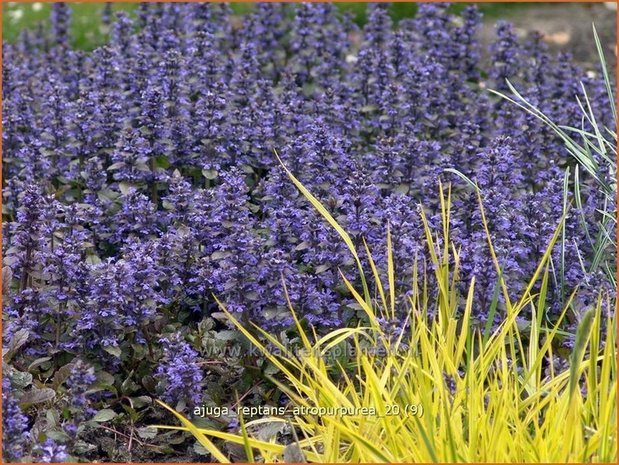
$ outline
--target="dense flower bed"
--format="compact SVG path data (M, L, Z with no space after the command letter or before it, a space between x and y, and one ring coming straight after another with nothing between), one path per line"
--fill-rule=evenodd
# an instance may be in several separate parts
M565 169L574 163L553 131L517 107L486 92L488 88L506 91L508 78L526 97L557 123L580 127L582 115L575 98L583 81L603 123L612 125L602 78L579 69L568 55L551 56L538 35L519 42L509 23L499 22L487 61L475 35L481 19L474 6L455 16L442 4L420 4L416 17L394 26L383 4L370 6L367 25L361 31L330 4L258 4L254 13L233 22L226 4L141 4L134 19L121 12L111 24L109 44L88 53L70 48L70 9L54 3L51 32L23 33L18 43L3 45L3 250L7 292L4 298L5 343L27 330L27 340L19 351L24 364L45 356L49 374L74 356L108 372L137 380L135 392L157 392L169 401L200 402L202 372L196 362L200 343L191 344L181 336L218 309L213 294L243 319L277 331L291 324L282 279L293 307L307 322L323 329L354 323L360 315L338 273L354 279L356 267L345 245L291 184L275 155L320 199L362 250L364 239L385 271L387 223L393 237L398 292L404 297L411 288L414 265L422 273L429 263L418 211L421 204L438 229L438 182L453 183L453 239L462 257L461 289L476 276L475 317L483 324L493 297L497 276L490 259L475 192L448 168L458 170L479 185L496 251L511 292L517 295L531 276L572 195L564 190ZM551 316L557 314L573 289L580 284L579 304L587 306L597 290L608 285L602 269L594 265L595 245L587 236L580 218L585 217L591 237L604 223L601 211L615 211L584 175L582 210L569 210L563 243L553 253ZM5 435L9 458L21 457L13 430L26 430L21 415L15 415ZM63 425L69 444L75 429L76 410ZM403 298L397 314L406 315L407 305ZM150 373L152 383L138 381ZM9 399L4 412L15 408Z

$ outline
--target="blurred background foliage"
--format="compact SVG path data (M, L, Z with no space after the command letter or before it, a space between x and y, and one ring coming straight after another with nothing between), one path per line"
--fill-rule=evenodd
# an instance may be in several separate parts
M73 12L72 32L75 47L87 50L92 49L104 43L107 37L107 32L105 26L101 26L100 19L106 4L102 3L75 3L71 5ZM10 42L15 40L24 28L33 29L40 27L47 27L47 21L49 17L50 5L42 2L26 3L9 2L2 5L3 11L3 39ZM529 3L479 3L479 8L487 20L494 20L499 17L508 18L511 12L518 11L537 6ZM361 26L365 24L367 3L355 2L357 3L337 3L339 10L351 12L356 23ZM414 16L416 11L416 3L392 3L390 7L392 17L395 21ZM237 14L249 13L254 7L253 3L245 2L232 2L231 7ZM138 3L112 3L112 11L134 11L137 7ZM468 3L458 3L451 6L455 13L462 10Z

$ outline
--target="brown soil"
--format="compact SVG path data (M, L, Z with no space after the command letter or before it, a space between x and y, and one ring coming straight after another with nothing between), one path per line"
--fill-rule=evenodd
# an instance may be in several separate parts
M597 30L604 48L604 52L610 68L614 70L616 66L617 22L617 11L608 8L604 3L589 4L585 3L542 3L534 7L511 11L506 19L512 22L517 33L524 38L530 31L537 31L542 33L551 50L571 52L578 63L586 69L593 69L598 62L598 58L591 24L595 24ZM494 28L495 20L490 20L485 22L480 33L480 39L486 44L494 39Z

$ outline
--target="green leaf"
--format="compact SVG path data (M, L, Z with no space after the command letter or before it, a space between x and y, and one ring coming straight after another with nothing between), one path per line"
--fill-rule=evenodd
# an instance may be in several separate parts
M295 251L301 251L306 249L310 247L311 245L309 242L305 241L303 241L295 247Z
M109 384L113 385L115 381L115 380L114 376L110 373L102 370L102 371L97 371L95 384Z
M599 57L605 84L610 103L613 116L615 123L617 120L617 116L614 96L613 95L611 81L608 73L608 69L606 63L605 55L603 49L596 27L593 24L593 30L595 42Z
M193 446L193 449L196 454L205 456L209 454L209 452L206 448L201 445L199 441L196 441Z
M118 197L118 193L107 187L97 192L97 195L100 200L104 201L113 200Z
M165 169L170 168L171 164L168 158L164 155L160 155L156 157L155 158L155 166L159 168Z
M57 442L63 443L68 441L72 439L71 438L68 434L63 431L55 430L50 430L45 432L45 435L49 438Z
M588 340L590 335L594 317L595 309L591 308L584 315L577 328L575 342L573 351L571 355L570 366L569 391L571 399L577 386L579 375L579 366L582 362Z
M119 347L115 346L106 346L102 348L104 350L110 354L116 357L120 358L122 353L121 349Z
M99 422L104 422L109 421L116 417L117 415L118 414L111 409L104 409L100 411L93 417L92 421Z
M442 171L452 173L456 175L465 181L467 185L473 189L474 191L479 192L479 188L478 185L464 174L458 170L453 168L447 168Z
M148 427L141 427L136 430L139 437L143 439L152 439L157 436L158 432L156 428Z
M147 163L143 161L138 161L137 163L136 161L135 168L138 170L144 172L150 172L151 170Z
M59 424L60 422L60 417L58 411L54 409L48 409L46 413L46 420L48 424L48 427L52 428Z
M113 164L106 169L109 171L113 171L121 168L125 166L125 163L123 162L118 162Z
M263 371L265 374L270 375L274 375L280 372L279 368L273 364L267 362L266 366Z
M16 389L23 389L27 387L32 384L33 377L31 373L16 371L10 375L11 381Z
M95 254L89 254L91 255L87 255L85 260L87 264L92 265L97 265L101 263L102 262L99 256Z
M147 405L151 405L152 403L152 398L148 396L139 396L135 397L130 398L135 408L141 408Z
M202 174L205 178L209 180L213 180L217 178L218 174L217 170L210 170L204 169L203 171L202 169Z
M132 371L126 379L125 379L121 385L120 390L123 395L127 395L131 394L137 390L138 389L138 385L134 382L132 378L133 373Z
M153 392L156 388L157 384L155 378L154 378L150 375L145 375L141 380L142 384L147 390Z
M120 192L124 195L125 195L129 194L134 187L134 186L127 182L121 182L118 184Z
M330 269L330 265L328 264L323 264L316 267L315 272L316 274L320 274Z
M216 260L218 260L232 256L232 252L230 251L216 251L211 254L211 259Z
M137 411L132 407L123 403L122 406L125 411L129 416L132 422L135 423L139 420L139 415Z
M222 330L220 331L215 333L215 338L219 340L225 341L229 341L238 339L239 335L240 334L236 331L230 330Z

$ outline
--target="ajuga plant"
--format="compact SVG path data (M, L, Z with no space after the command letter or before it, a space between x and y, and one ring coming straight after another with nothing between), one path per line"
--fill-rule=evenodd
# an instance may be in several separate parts
M162 429L190 431L217 462L229 462L229 458L216 444L222 440L243 447L245 462L384 463L524 462L531 463L607 462L617 454L616 419L616 361L615 332L603 330L614 326L610 296L601 291L578 325L575 345L567 364L561 364L556 352L560 324L577 292L572 293L556 324L549 325L543 316L549 305L550 261L553 248L563 232L565 217L559 222L531 278L516 299L512 301L506 280L498 279L505 300L507 315L495 329L470 327L477 283L474 277L461 297L456 281L460 271L460 256L450 237L451 194L441 191L441 229L433 232L423 210L419 213L439 292L429 300L426 286L418 287L407 299L411 307L405 321L395 328L385 327L384 322L394 319L398 296L392 291L395 280L391 234L387 232L388 272L383 275L372 265L372 275L378 287L373 295L356 288L343 276L344 281L366 315L363 325L335 330L323 335L305 328L290 307L299 335L299 344L293 348L276 336L256 326L263 339L255 336L222 304L222 309L240 331L277 367L281 376L272 379L290 401L255 421L244 421L242 409L238 411L240 428L234 433L198 427L166 404L159 402L179 420L182 426L156 426ZM349 236L311 194L305 194L337 230L355 258L360 258ZM493 263L498 273L501 268L482 206L481 215ZM528 328L520 324L525 308L533 315Z
M552 115L546 114L542 107L538 107L535 99L522 94L506 79L507 86L513 97L497 91L493 92L518 106L543 123L561 138L570 155L578 162L573 168L566 171L563 192L563 208L566 213L568 209L573 208L573 216L578 217L585 234L583 243L579 245L574 241L575 223L563 233L559 246L554 252L556 267L553 274L563 296L571 282L579 282L579 277L590 284L583 286L585 294L599 286L600 280L608 283L611 289L616 289L616 260L617 250L615 234L617 224L616 217L617 184L616 171L617 145L617 118L613 88L606 63L603 47L594 26L593 31L599 57L599 73L603 76L606 94L605 98L609 105L610 120L601 120L596 103L601 95L590 95L584 82L580 82L580 92L574 96L580 109L581 125L574 127L557 123ZM570 254L593 257L582 262L580 271L567 267L565 257ZM587 202L597 203L595 223L587 223L585 210L592 208ZM583 185L580 181L583 171L594 181L589 185ZM598 94L604 90L597 87Z
M545 124L561 138L569 152L579 163L574 168L574 184L568 183L565 187L573 187L573 192L565 192L564 196L571 196L583 221L583 209L588 208L583 202L583 198L598 197L601 206L599 220L596 224L582 223L585 230L587 241L585 247L594 258L589 264L591 268L585 271L589 275L594 275L598 270L606 274L609 281L614 284L616 279L612 257L616 255L616 242L612 236L616 226L616 161L617 149L616 145L617 135L616 130L617 118L613 88L606 63L603 47L594 26L593 32L599 56L599 72L603 77L606 89L606 96L612 119L600 121L599 110L595 102L599 101L599 95L589 95L585 83L581 82L581 92L575 95L582 119L580 127L572 127L555 123L552 117L544 113L543 109L537 107L535 101L528 100L526 96L519 93L507 79L507 86L514 96L513 98L499 92L493 92L516 104ZM583 170L596 182L589 186L582 186L580 180ZM603 91L597 87L596 92Z
M444 292L419 214L422 204L430 230L441 231L441 202L436 195L439 182L452 184L451 236L435 238L438 247L454 244L459 272L452 276L460 310L471 297L469 324L490 334L500 328L512 303L523 295L562 217L565 225L549 256L543 323L557 329L560 359L576 342L576 325L598 300L597 291L614 289L613 242L609 236L616 184L610 178L615 143L610 134L600 147L590 138L614 126L613 77L580 67L569 55L552 55L538 35L520 40L507 22L499 22L487 51L477 38L481 17L473 5L455 15L447 4L419 4L416 17L395 24L383 4L368 4L368 23L361 29L329 3L259 5L249 14L237 18L226 3L142 3L134 13L101 14L108 42L91 52L73 48L71 7L54 2L49 27L23 33L15 43L3 43L2 95L3 201L3 343L12 396L5 425L6 460L33 460L53 453L86 460L135 460L136 447L151 461L170 448L141 426L161 419L151 400L159 397L187 414L193 405L230 403L228 384L252 394L243 399L258 404L273 391L268 376L273 367L260 354L244 352L247 343L219 307L214 295L254 337L262 337L252 324L295 340L297 329L289 304L304 327L314 326L319 337L334 329L368 324L367 313L352 289L361 289L364 300L381 289L393 297L393 312L379 321L386 332L410 325L411 298L433 303ZM487 91L518 92L559 127L579 128L567 133L597 160L596 169L588 169L584 157L573 158L573 147L535 115ZM348 245L291 184L275 153L347 233ZM91 444L115 432L131 444L123 456ZM528 328L539 315L528 304L521 309L519 324ZM80 383L88 388L72 388L66 374L84 362ZM435 318L440 307L427 304L428 317ZM477 198L484 204L487 223L483 223ZM391 270L393 279L377 282ZM501 267L493 265L492 249Z

